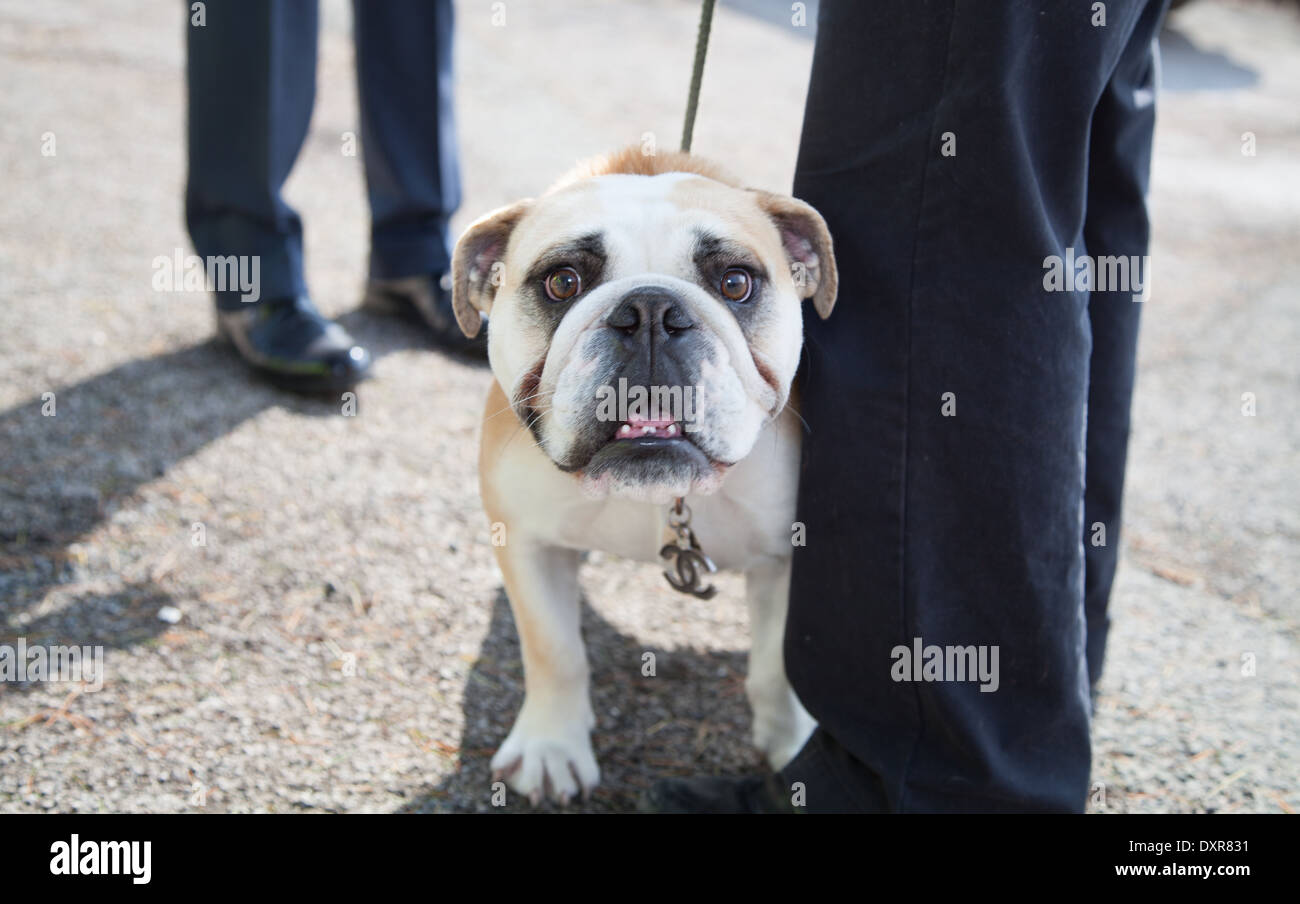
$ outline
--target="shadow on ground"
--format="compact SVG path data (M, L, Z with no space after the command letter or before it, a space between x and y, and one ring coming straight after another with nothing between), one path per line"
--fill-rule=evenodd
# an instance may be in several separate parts
M120 650L153 640L170 626L158 619L158 609L173 603L152 563L84 562L80 544L120 512L135 509L139 489L271 407L280 407L311 417L337 416L340 401L282 394L253 377L228 347L215 339L168 354L129 362L77 384L54 387L54 416L44 416L40 394L0 414L0 643L99 645ZM745 654L739 651L657 650L617 629L583 601L584 632L593 669L593 700L598 722L594 740L603 782L592 799L567 809L606 811L633 810L640 792L660 777L677 774L739 774L763 768L748 739L750 716L743 689ZM463 694L464 731L458 748L430 747L430 756L451 757L456 770L435 786L419 792L405 811L495 810L488 761L510 727L524 695L518 639L504 591L496 591L489 627ZM427 336L408 325L353 311L339 320L377 358L399 351L429 349ZM36 685L6 683L0 693L21 693ZM505 809L533 809L509 792ZM654 676L643 675L646 653L655 653ZM89 545L112 549L112 542Z
M582 812L634 811L639 794L657 780L670 775L745 774L765 768L749 740L750 714L743 687L747 656L740 651L656 650L617 630L583 599L582 618L592 671L593 704L598 720L593 737L602 783L590 800L561 808L549 803L534 807L512 791L506 793L505 806L494 806L489 760L505 737L523 700L523 675L517 636L505 592L498 591L493 607L490 626L463 691L464 731L455 758L457 770L434 787L421 792L402 812L578 811ZM644 653L655 653L655 676L642 675Z
M72 547L130 502L140 487L269 408L279 406L310 417L337 416L339 400L291 395L269 387L254 377L226 344L215 339L168 354L132 361L77 384L49 387L54 394L51 417L41 394L0 414L0 643L11 644L23 636L29 644L72 644L124 648L145 642L167 629L156 613L173 600L154 580L83 580ZM428 338L418 328L354 311L338 320L376 357L404 350L429 348ZM46 605L48 593L57 589L72 595L70 603L55 609ZM4 683L0 692L25 690L32 684Z

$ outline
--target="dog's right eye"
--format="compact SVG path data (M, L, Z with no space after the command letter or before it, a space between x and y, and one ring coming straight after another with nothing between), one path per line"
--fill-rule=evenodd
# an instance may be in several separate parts
M544 281L544 285L547 296L551 301L559 302L569 300L576 296L581 290L581 278L574 268L565 266L555 269L548 274Z

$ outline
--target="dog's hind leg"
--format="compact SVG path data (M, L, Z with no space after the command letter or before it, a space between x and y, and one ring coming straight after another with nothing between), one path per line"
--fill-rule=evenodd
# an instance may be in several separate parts
M816 722L803 707L789 683L784 666L783 649L792 558L772 559L746 573L746 591L752 634L746 691L753 711L753 739L756 747L765 754L772 769L780 769L798 753L816 726Z

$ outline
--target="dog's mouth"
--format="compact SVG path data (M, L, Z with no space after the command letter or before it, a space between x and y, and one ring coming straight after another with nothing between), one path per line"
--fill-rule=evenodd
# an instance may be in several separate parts
M684 440L684 430L678 421L668 418L642 418L633 416L621 423L615 431L612 442L642 441L649 439Z
M706 462L709 466L720 465L696 442L688 425L682 421L668 417L648 417L633 415L613 426L607 440L596 449L588 466L614 462L645 462L661 458L665 464L675 462L679 464L689 463L693 466L701 466Z
M670 418L655 418L632 416L626 420L610 425L608 439L595 450L587 469L615 462L647 462L660 459L665 466L674 463L696 467L711 467L717 464L699 445L684 422Z
M640 498L640 494L654 492L652 501L660 501L704 488L716 486L727 469L726 465L715 461L695 442L685 436L679 423L649 424L633 421L620 424L615 432L615 437L598 448L578 473L587 488L598 488L598 493L611 492Z
M594 497L614 495L657 504L691 493L707 494L716 491L732 463L715 459L698 440L702 438L687 421L662 417L647 417L632 415L621 421L604 421L594 418L585 427L585 439L570 450L566 461L551 457L558 468L577 477L585 493ZM533 431L539 433L534 422Z

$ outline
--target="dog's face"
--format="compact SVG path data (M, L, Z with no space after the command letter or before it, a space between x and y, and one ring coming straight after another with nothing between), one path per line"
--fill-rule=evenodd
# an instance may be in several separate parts
M784 409L802 346L802 300L812 298L820 315L828 316L835 297L835 267L825 223L811 207L795 199L744 189L685 171L653 175L609 174L573 180L541 197L498 210L474 223L459 240L453 260L453 298L460 326L471 336L481 327L480 311L490 314L489 356L493 373L540 447L560 469L574 473L590 496L617 495L661 504L678 496L715 491L728 467L749 454L762 427Z

